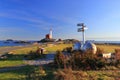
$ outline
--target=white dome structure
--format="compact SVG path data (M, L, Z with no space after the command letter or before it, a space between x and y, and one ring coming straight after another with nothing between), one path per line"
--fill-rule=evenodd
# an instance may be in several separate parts
M83 51L92 50L93 54L96 54L97 49L95 44L94 44L91 42L87 42L83 45L82 49Z
M73 45L73 49L76 50L80 50L81 49L81 45L83 45L79 42L77 42Z

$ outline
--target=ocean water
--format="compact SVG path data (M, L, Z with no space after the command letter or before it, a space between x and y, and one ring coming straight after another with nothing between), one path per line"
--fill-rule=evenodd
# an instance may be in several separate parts
M120 41L93 41L93 43L103 43L114 44L120 44Z
M24 46L29 45L35 42L37 41L27 41L31 43L27 44L29 43L16 43L13 41L0 41L0 47L7 46ZM103 43L104 45L104 43L113 44L120 44L120 41L92 41L90 42L97 43L101 43L99 44Z
M0 47L7 46L21 46L30 45L28 43L16 43L13 41L0 41ZM31 40L31 43L30 44L33 42Z

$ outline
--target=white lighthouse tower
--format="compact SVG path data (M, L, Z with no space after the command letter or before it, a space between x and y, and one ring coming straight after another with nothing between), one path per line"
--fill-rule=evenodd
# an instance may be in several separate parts
M52 38L52 29L50 29L50 33L49 34L51 40Z

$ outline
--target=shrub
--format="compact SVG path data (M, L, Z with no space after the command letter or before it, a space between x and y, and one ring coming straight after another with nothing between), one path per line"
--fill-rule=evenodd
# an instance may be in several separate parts
M102 57L102 55L104 52L104 50L100 48L97 48L97 52L96 53L98 57Z
M88 76L87 72L83 71L73 71L73 75L75 76L75 80L88 80L89 74Z
M25 58L30 59L34 59L41 58L45 57L40 51L39 47L36 51L32 51L28 52L28 53L25 57Z
M57 67L62 68L64 67L66 60L65 62L65 57L63 53L61 51L57 51L55 56L54 59L54 63Z
M55 78L55 80L75 80L75 76L73 75L72 70L71 68L67 68L69 69L59 70L56 72L54 72Z
M105 66L105 60L102 58L96 56L95 54L91 53L91 51L88 51L84 52L76 52L72 55L72 59L69 60L72 60L72 64L74 69L78 69L89 70L94 70L99 69Z
M115 56L117 60L120 60L120 49L115 49Z
M79 69L81 65L82 66L85 66L81 64L82 53L79 51L74 51L72 54L70 61L70 65L71 65L73 69Z
M66 50L69 54L70 53L72 52L72 47L67 47Z

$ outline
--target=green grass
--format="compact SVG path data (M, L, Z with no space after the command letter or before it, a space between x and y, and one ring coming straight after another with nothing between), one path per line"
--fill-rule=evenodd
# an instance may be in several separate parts
M26 80L26 74L31 73L29 72L34 71L35 67L31 66L26 66L24 67L23 67L17 70L14 70L5 72L1 72L0 75L0 80Z
M58 50L62 50L67 47L72 47L72 44L60 44L56 45L44 47L46 52L44 53L47 53L54 52ZM26 54L30 51L33 50L31 51L35 51L37 48L37 46L32 46L34 47L31 47L19 49L12 51L13 52L17 54L21 54L22 53Z
M58 78L63 78L63 80L70 80L68 79L77 80L119 80L120 78L120 72L118 71L110 71L112 70L104 71L80 71L82 70L78 71L79 70L75 71L67 69L62 69L64 70L59 70L55 72L56 74L55 73L56 79L57 80L62 80Z
M38 46L28 46L30 47L25 47L18 49L12 51L14 54L9 57L5 60L0 60L0 68L5 67L15 66L22 65L24 64L23 59L25 54L29 53L28 52L32 50L33 51L35 51L36 50ZM72 46L72 44L57 44L59 45L54 45L51 47L45 47L46 52L45 53L45 54L49 53L54 52L57 50L62 50L67 47ZM6 46L5 48L7 48ZM2 48L2 47L1 46L1 48Z
M32 47L27 47L23 48L25 47L18 49L10 51L14 53L17 54L26 54L32 50L33 51L35 51L37 48L37 46L30 46Z
M14 61L8 60L3 60L5 61L0 61L0 68L7 67L15 66L24 65L24 62L22 60L16 61L18 60Z
M26 66L24 67L23 67L17 70L9 71L2 73L0 73L0 80L34 80L39 80L39 79L37 79L37 77L35 77L35 79L34 78L34 75L38 74L38 73L40 69L40 67L36 66L38 67L34 66ZM50 69L52 68L45 67L44 68L46 75L44 76L40 74L42 73L39 73L42 79L41 78L40 80L53 80L53 76L54 78L53 73L54 70ZM33 75L33 77L30 78L32 79L29 79L28 74Z
M37 49L37 46L31 46L27 47L23 47L19 49L13 50L11 51L15 53L15 54L11 56L11 57L6 60L0 60L0 68L4 67L8 67L13 66L23 65L25 63L22 60L24 55L28 53L30 50L34 50L33 51ZM29 67L25 67L23 68L22 68L18 70L8 71L9 72L0 73L0 80L17 80L21 79L24 80L26 76L27 71L29 74L30 70L33 70L33 68ZM106 71L86 71L84 72L88 74L86 75L92 76L90 77L95 79L93 80L114 80L115 77L119 77L120 73L120 72ZM72 44L57 44L59 45L55 45L46 47L46 46L44 47L46 51L45 54L57 51L58 50L62 50L67 47L72 47ZM120 46L114 45L97 45L97 47L104 49L105 52L114 52L114 49L120 49ZM53 70L51 69L46 69L46 72L48 75L47 74L48 80L52 80L53 76ZM7 49L9 47L0 47L0 49L5 49L3 48Z
M74 77L78 78L74 80L79 80L77 79L82 80L115 80L120 77L119 74L120 76L120 72L116 71L73 71L74 75ZM35 73L31 73L33 69L33 71L36 70L40 70L38 68L40 67L25 67L20 69L19 70L15 70L2 73L0 73L0 80L26 80L27 75L25 75L29 73L33 74ZM46 74L47 75L42 78L44 80L54 80L54 71L56 71L51 69L45 68ZM69 74L70 73L65 73L68 74L68 78L69 77L72 77L70 76L69 75ZM30 80L34 80L32 79L27 79ZM77 75L75 75L76 72Z
M67 47L72 47L72 44L57 44L59 45L54 45L50 47L45 47L44 45L44 47L46 51L45 53L54 52L57 50L62 50ZM36 50L38 46L30 46L26 47L21 47L17 49L13 50L10 51L14 53L17 54L26 54L30 51L32 50L35 51ZM114 52L114 49L120 49L120 46L118 45L98 45L96 46L102 49L106 52ZM0 47L0 50L5 49L11 48L9 47ZM14 46L13 48L15 48Z
M44 47L46 51L45 53L54 52L58 50L62 50L67 47L72 47L72 44L56 44L58 45L48 46L43 45L43 49ZM23 47L19 49L12 50L9 52L13 52L15 54L26 54L30 51L33 50L31 51L35 51L36 50L38 46L30 46L26 47ZM5 49L3 48L1 47L1 49ZM8 48L7 46L6 49Z
M120 72L116 71L87 71L87 74L92 78L90 79L99 80L116 80L114 79L119 78Z
M104 50L104 52L116 52L113 50L117 49L120 49L120 45L98 45L96 46Z
M62 51L64 48L68 47L72 47L72 44L57 44L59 45L54 45L51 47L46 47L46 49L45 47L46 53L55 52L58 50Z
M6 59L2 60L0 60L0 68L7 67L15 66L24 65L23 59L24 55L25 54L15 54L13 55L8 55L10 56Z

